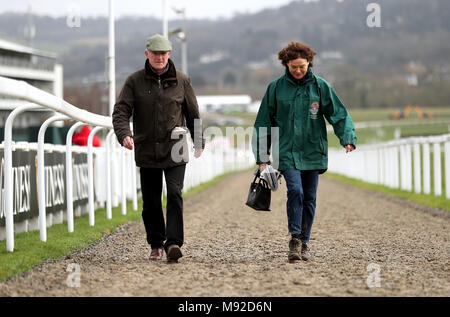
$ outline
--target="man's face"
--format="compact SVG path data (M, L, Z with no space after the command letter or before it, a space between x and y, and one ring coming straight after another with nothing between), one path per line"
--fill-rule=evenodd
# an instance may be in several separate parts
M170 57L171 53L172 52L155 52L147 51L146 49L145 54L148 59L150 64L154 70L159 71L163 71L166 66Z
M304 77L308 70L309 63L306 59L302 58L298 58L294 60L291 60L287 63L289 70L291 74L295 79L299 80Z

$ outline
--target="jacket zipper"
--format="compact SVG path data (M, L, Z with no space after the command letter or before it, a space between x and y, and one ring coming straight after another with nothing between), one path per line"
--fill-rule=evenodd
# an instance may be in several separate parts
M156 152L156 148L159 141L158 137L158 133L157 120L158 109L155 109L154 124L154 134L155 138L154 149L153 154L155 159L157 155ZM159 89L158 93L159 95L159 99L160 99L162 94L161 91L161 80L162 79L158 78L158 83ZM159 105L156 106L159 107Z

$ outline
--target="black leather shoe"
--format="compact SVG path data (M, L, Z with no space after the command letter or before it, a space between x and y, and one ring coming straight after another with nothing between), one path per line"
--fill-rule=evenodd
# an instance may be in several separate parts
M174 244L169 246L166 252L167 254L167 258L168 262L178 262L178 259L182 257L182 253L180 248L179 246Z
M161 248L153 248L151 251L150 257L149 258L150 260L155 261L162 260L163 254L163 249Z

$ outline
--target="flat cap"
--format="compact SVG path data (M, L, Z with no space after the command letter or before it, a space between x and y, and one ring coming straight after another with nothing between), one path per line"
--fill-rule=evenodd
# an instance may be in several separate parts
M167 52L172 50L172 45L170 41L165 37L159 34L156 34L146 39L146 48L148 51L155 52Z

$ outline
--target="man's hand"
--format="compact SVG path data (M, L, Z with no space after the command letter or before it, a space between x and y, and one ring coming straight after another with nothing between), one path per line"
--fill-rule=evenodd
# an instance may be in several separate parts
M261 163L263 164L259 164L259 171L263 171L267 164L268 163Z
M350 144L346 144L348 145L345 145L346 153L348 153L354 150L355 150L355 149L354 145Z
M130 150L134 150L133 149L134 142L132 137L128 136L124 138L122 144L124 147Z
M195 149L194 156L195 158L199 158L201 155L203 151L203 149Z

